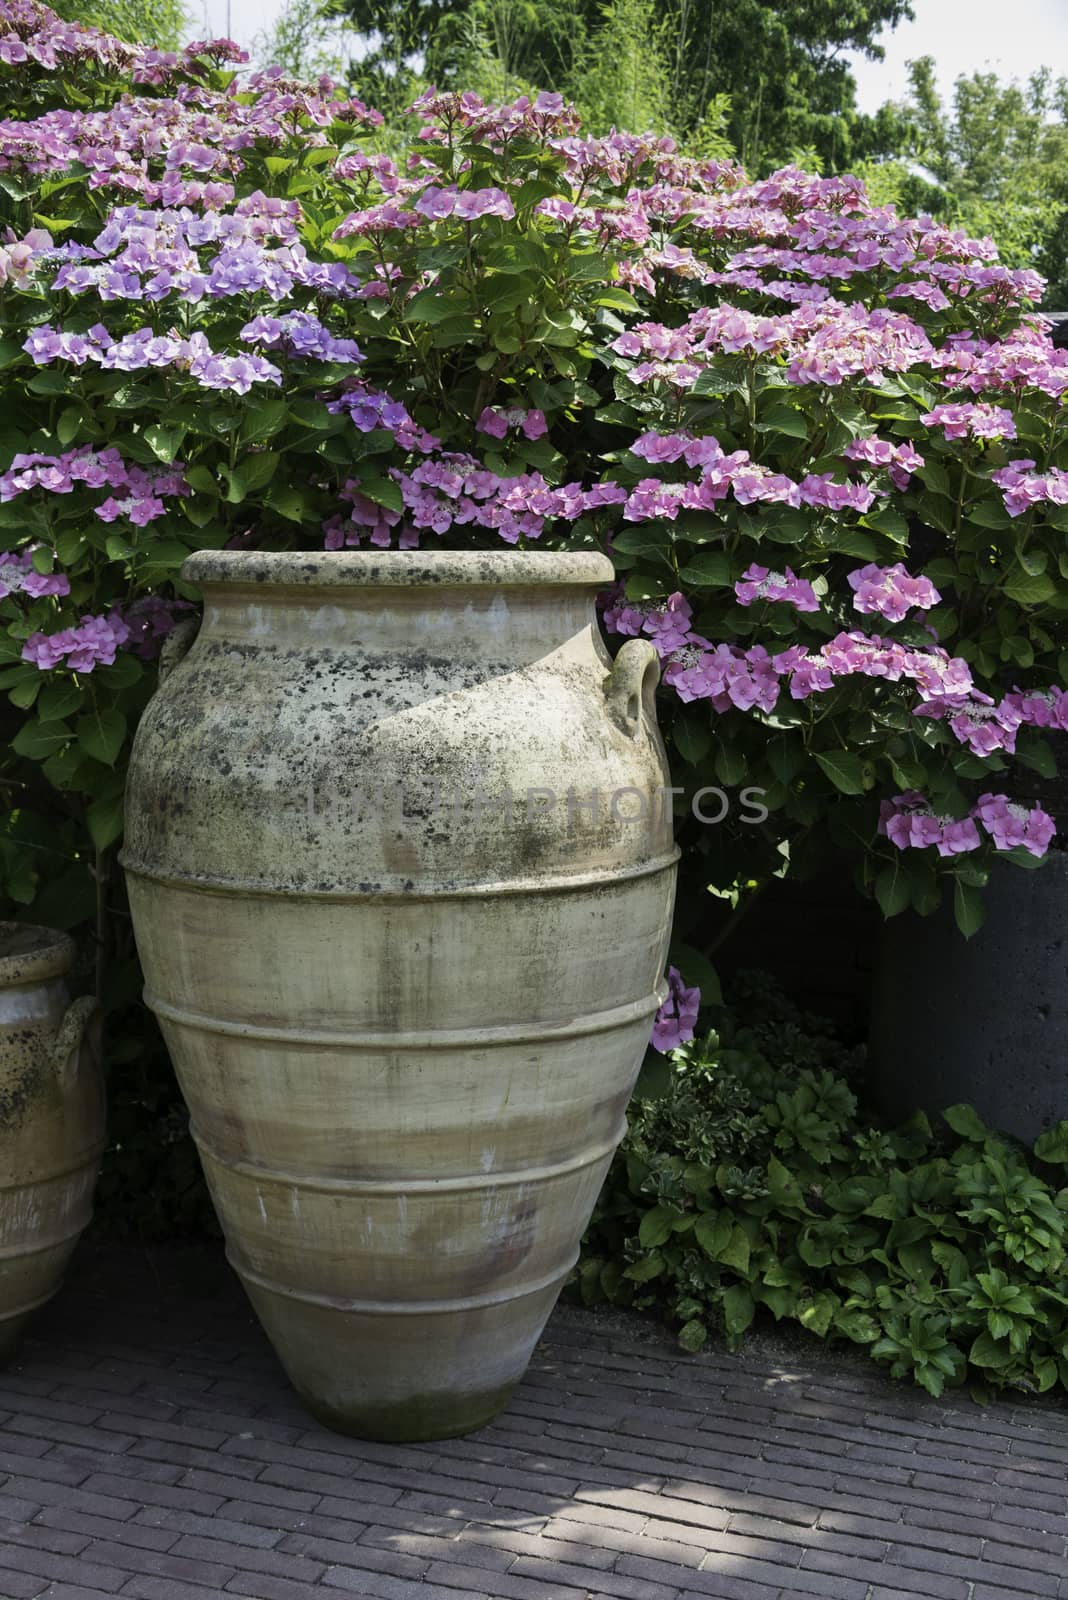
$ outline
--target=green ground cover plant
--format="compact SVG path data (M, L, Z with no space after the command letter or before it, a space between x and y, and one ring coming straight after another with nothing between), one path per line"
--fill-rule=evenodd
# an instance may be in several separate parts
M938 1128L921 1113L899 1128L882 1128L860 1108L861 1063L830 1031L757 979L742 980L735 1005L715 1007L716 1028L651 1065L630 1108L630 1132L615 1161L587 1239L577 1285L586 1304L613 1303L656 1313L677 1328L680 1346L693 1352L719 1336L734 1350L762 1313L821 1337L861 1346L896 1377L910 1378L936 1397L947 1387L1043 1392L1068 1387L1068 1272L1066 1268L1068 1123L1059 1123L1030 1150L989 1130L967 1104L948 1107Z

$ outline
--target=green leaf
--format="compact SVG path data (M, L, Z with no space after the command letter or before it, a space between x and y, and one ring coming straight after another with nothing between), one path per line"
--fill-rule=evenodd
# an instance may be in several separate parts
M144 429L142 436L160 463L170 464L176 459L187 432L185 426L180 424L166 425L162 423L153 423Z
M402 512L404 508L401 487L392 479L374 477L360 479L359 492L370 500L396 512Z
M285 400L264 398L247 405L243 415L241 427L241 436L243 440L248 441L266 438L271 436L284 426L290 412Z
M721 742L717 749L714 762L715 774L721 784L728 788L739 786L744 782L750 770L745 754L735 746ZM708 816L719 814L709 809ZM712 803L719 801L719 797L715 796Z
M743 1277L748 1274L750 1257L750 1246L748 1236L743 1226L739 1223L734 1226L729 1241L718 1257L720 1261Z
M196 492L218 497L220 493L220 485L215 475L206 466L198 465L186 470L185 476L190 488Z
M840 1304L838 1297L828 1292L821 1292L816 1294L808 1304L801 1309L798 1320L807 1330L822 1338L826 1335Z
M1035 606L1044 604L1057 594L1057 586L1054 580L1046 574L1034 576L1021 572L1008 579L1002 586L1005 594L1020 605Z
M61 720L80 708L85 700L85 692L82 687L71 679L59 679L46 685L40 694L37 704L37 715L42 722Z
M999 1371L1010 1365L1014 1358L1011 1348L1007 1341L993 1339L989 1333L985 1331L977 1336L969 1351L969 1359L974 1365Z
M707 754L711 744L711 730L707 714L684 711L677 715L672 725L672 736L675 747L686 762L692 765L699 763Z
M127 724L125 714L114 708L97 710L78 720L77 727L78 740L83 750L90 756L108 766L113 765L122 748L126 736Z
M650 1255L631 1264L625 1271L623 1277L638 1284L651 1281L660 1275L664 1270L666 1264L663 1258L657 1251L653 1251Z
M55 544L57 558L64 567L71 568L82 556L88 547L88 542L84 530L80 528L62 530L56 537Z
M725 550L703 551L679 571L679 577L684 586L707 587L729 587L732 581L730 560Z
M799 411L791 407L780 404L772 407L768 414L757 425L758 431L777 433L801 440L806 440L810 437L811 426L807 418Z
M51 722L44 724L36 720L25 723L11 742L11 748L18 754L37 761L43 761L66 745L73 737L71 731L63 722Z
M898 544L906 544L908 540L908 524L906 518L893 507L885 507L876 512L866 514L863 519L864 525L874 529Z
M985 919L985 906L982 892L977 886L965 883L960 876L955 876L953 902L956 925L965 938L971 938L982 926Z
M1029 737L1017 740L1015 758L1021 764L1038 773L1045 779L1055 779L1057 775L1057 766L1055 757L1049 745L1042 739Z
M680 1330L678 1336L678 1342L681 1347L691 1353L695 1353L703 1347L707 1338L707 1327L698 1319L692 1317Z
M694 1231L697 1242L711 1259L718 1260L721 1252L729 1243L734 1222L729 1211L716 1213L706 1212L699 1216Z
M655 526L648 527L625 527L613 536L613 549L627 555L651 556L666 560L672 545L671 536L666 530L662 531Z
M639 1243L646 1248L652 1248L664 1243L671 1235L674 1225L680 1214L674 1207L659 1205L654 1207L643 1216L639 1228Z
M846 795L862 795L871 785L870 766L856 753L844 751L815 752L815 761L838 790Z
M801 737L779 734L769 739L766 749L766 758L773 774L780 783L789 785L804 765L805 754Z
M751 1324L755 1313L755 1304L751 1291L745 1285L735 1285L725 1291L723 1297L724 1324L728 1336L733 1340L738 1340Z
M265 498L266 505L285 520L302 523L305 517L305 499L301 492L291 487L280 485L273 485Z
M985 530L1002 531L1011 526L1012 520L1000 499L996 500L991 499L982 501L970 507L966 514L966 522Z
M472 310L466 297L444 295L438 287L430 287L420 291L407 303L404 313L405 319L410 322L423 322L436 325L451 316L464 312L470 316Z
M610 285L602 290L593 303L598 306L605 306L631 313L637 313L641 308L634 296L620 286Z
M29 709L37 698L42 685L43 675L39 670L31 666L27 675L23 677L9 691L9 700L16 707L23 710Z
M874 889L875 896L884 917L888 919L899 914L908 908L911 902L911 887L908 875L902 863L895 861L882 869L875 882Z
M87 809L86 820L94 844L98 850L105 850L121 836L123 829L123 797L120 791L118 795L94 801Z
M278 452L262 450L248 453L241 460L241 474L248 492L253 492L265 486L274 476L280 457Z
M77 406L70 406L61 413L56 424L56 435L61 445L65 448L71 444L76 437L82 424L82 409Z
M985 1143L990 1136L989 1132L972 1106L965 1103L959 1103L945 1109L942 1113L944 1119L953 1131L966 1140L977 1143Z
M1034 1146L1034 1153L1039 1160L1053 1164L1068 1164L1068 1120L1062 1120L1039 1137Z

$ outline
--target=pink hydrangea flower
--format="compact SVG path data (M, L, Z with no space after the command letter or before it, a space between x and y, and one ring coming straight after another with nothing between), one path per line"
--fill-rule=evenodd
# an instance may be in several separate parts
M39 632L32 635L25 641L21 657L44 671L62 664L73 672L90 673L96 665L110 665L114 662L118 648L130 639L130 628L115 609L107 615L88 615L81 618L75 626L49 636Z
M981 840L972 816L957 818L936 815L922 792L912 790L881 802L878 832L892 841L899 849L936 847L939 855L945 857L972 851L980 846Z
M912 608L926 610L938 604L941 597L928 578L921 576L913 577L901 563L885 568L871 563L848 574L848 583L854 591L853 603L856 610L865 614L880 614L890 621L901 622Z
M941 427L947 439L959 439L968 436L983 439L1015 439L1016 429L1012 414L1008 409L984 403L963 402L936 406L929 412L921 416L920 421L929 428Z
M739 604L748 607L759 599L792 604L799 612L813 612L819 610L819 602L810 581L797 578L789 566L781 573L771 571L754 563L744 573L742 579L734 583L735 594Z
M1014 754L1016 734L1022 722L1022 714L1009 698L996 705L990 697L973 689L967 697L937 696L922 701L914 710L914 715L939 720L945 719L956 737L978 757L986 757L1001 750Z
M669 993L654 1019L652 1034L652 1046L661 1053L666 1053L693 1039L701 1001L699 988L685 986L678 969L672 966L668 970Z
M979 819L998 850L1009 850L1023 846L1033 856L1040 857L1045 854L1056 832L1056 822L1040 807L1029 808L1012 802L1003 795L988 794L981 796L972 813Z

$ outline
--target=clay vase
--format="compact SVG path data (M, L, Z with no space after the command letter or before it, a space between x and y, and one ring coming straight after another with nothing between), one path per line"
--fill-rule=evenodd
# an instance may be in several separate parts
M104 1090L98 1063L97 1009L93 998L70 999L65 979L75 961L76 947L68 936L50 928L0 921L0 1363L10 1359L33 1312L58 1291L68 1261L91 1216L92 1198L105 1136Z
M647 641L628 640L613 665L598 632L593 598L613 577L599 554L359 552L295 554L202 552L187 560L182 575L204 591L204 623L184 660L178 642L138 730L130 770L124 863L147 994L169 1044L232 1262L294 1385L319 1420L362 1437L413 1440L470 1432L493 1417L517 1383L566 1277L624 1124L624 1114L661 996L675 875L667 769L653 709L658 663Z

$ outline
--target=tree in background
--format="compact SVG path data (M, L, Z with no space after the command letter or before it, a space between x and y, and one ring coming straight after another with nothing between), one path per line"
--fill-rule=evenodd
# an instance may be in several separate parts
M581 104L592 63L599 79L590 96L603 105L606 83L616 74L620 96L616 121L623 125L627 101L658 116L660 124L685 139L702 125L716 96L732 97L726 133L740 158L754 171L777 164L798 147L813 147L829 170L839 170L852 158L857 130L864 132L866 120L855 110L855 86L843 52L852 49L880 59L879 32L912 15L909 0L779 0L774 7L760 0L616 0L432 0L336 0L368 47L361 71L361 88L386 109L421 62L438 87L470 87L471 65L495 61L506 82L564 91Z
M252 57L261 64L281 66L291 76L309 78L326 73L342 82L358 70L354 58L352 29L339 26L338 20L325 10L320 0L288 0L270 29L257 33L252 44Z
M53 9L66 20L91 25L129 42L154 44L164 49L175 49L185 42L189 32L191 19L183 0L87 0L57 0Z
M874 196L910 212L927 211L976 235L990 234L996 239L1002 259L1011 266L1035 266L1050 282L1046 303L1055 308L1068 307L1068 79L1054 79L1048 67L1033 73L1025 85L1001 83L992 72L958 77L948 109L937 90L934 59L927 56L910 64L911 91L904 103L885 106L872 124L871 143L879 158L859 167Z
M772 6L761 0L669 0L662 15L673 42L671 94L678 126L686 133L702 119L712 95L730 94L731 112L726 130L740 160L753 172L781 163L797 148L812 147L827 170L843 170L853 158L856 134L867 122L855 109L855 84L843 52L854 49L878 60L885 54L877 41L880 32L912 17L910 0L779 0Z

